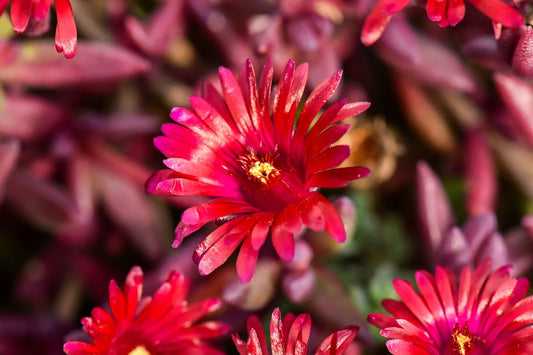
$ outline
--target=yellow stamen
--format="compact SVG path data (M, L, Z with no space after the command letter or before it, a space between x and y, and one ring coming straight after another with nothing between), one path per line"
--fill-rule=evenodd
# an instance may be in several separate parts
M453 345L453 349L457 354L462 355L468 355L474 344L477 340L477 337L471 334L466 323L459 330L458 324L455 325L453 329L452 339Z
M263 184L267 184L269 178L271 174L276 174L277 170L274 166L267 162L264 162L256 161L249 169L248 171L250 175L262 182Z
M141 344L127 354L129 355L150 355L150 352L142 345Z
M252 154L239 158L239 161L243 164L243 168L246 172L248 176L265 185L269 184L271 180L279 175L279 171L274 165L272 156L269 154L264 157L260 158Z

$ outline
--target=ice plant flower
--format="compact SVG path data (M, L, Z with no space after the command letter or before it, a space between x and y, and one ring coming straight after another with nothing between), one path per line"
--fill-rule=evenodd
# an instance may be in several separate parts
M302 106L301 99L306 83L308 68L307 63L296 67L293 60L288 62L272 100L270 95L273 75L273 64L269 60L262 73L258 87L252 63L248 59L239 81L227 68L219 68L222 95L210 84L206 84L204 97L193 96L190 100L193 110L174 108L170 115L176 122L162 125L163 136L154 139L155 146L168 157L164 162L168 168L155 173L147 182L147 192L182 196L191 195L215 197L208 201L185 210L175 232L174 247L180 246L184 238L211 221L224 223L205 238L197 247L194 258L202 275L208 274L224 263L237 247L242 244L237 260L237 273L244 283L252 278L259 251L269 234L277 254L284 260L292 260L294 253L294 237L305 225L316 231L326 230L336 241L342 242L347 238L342 221L334 207L317 189L345 186L349 181L369 175L369 170L362 167L338 167L349 155L349 146L333 145L348 130L349 125L335 123L362 112L370 105L366 102L348 103L344 100L329 107L317 118L323 106L334 92L341 78L341 70L326 80L313 91Z
M93 344L76 341L69 341L64 346L64 351L69 355L117 355L178 354L182 353L193 354L224 354L208 344L206 340L229 332L229 327L223 323L212 321L197 323L200 318L216 310L222 303L217 299L209 299L189 305L185 299L189 286L189 280L172 270L165 281L152 297L142 297L143 275L141 268L137 266L132 268L127 277L123 292L112 279L109 286L109 298L110 312L98 307L93 309L91 317L86 317L82 321L84 331L92 338Z
M401 301L388 299L383 301L383 306L392 316L381 314L369 314L368 321L381 329L381 335L389 339L385 345L392 354L424 355L429 354L485 355L528 354L533 353L533 296L525 297L528 291L529 282L526 278L518 279L512 278L509 273L511 266L504 266L491 273L491 261L488 259L473 271L467 266L463 267L458 283L452 269L437 267L434 275L422 269L415 274L419 292L407 281L397 279L393 281L393 285Z
M255 316L251 316L248 320L247 326L249 334L249 338L247 342L243 341L237 334L232 335L234 343L240 355L305 355L307 352L307 344L310 336L311 326L311 318L309 314L301 314L297 316L289 313L282 320L279 308L276 308L272 314L270 325L270 340L271 342L270 353L267 345L265 335L260 320ZM353 326L349 326L330 335L319 346L315 354L332 354L341 355L353 341L359 331L359 327Z
M77 47L77 31L74 19L72 8L69 0L54 0L54 4L57 16L57 24L55 38L56 48L58 52L63 52L66 58L71 58L75 55ZM48 16L52 2L52 0L11 0L10 11L11 21L15 32L20 33L24 32L32 22L41 22L48 21ZM0 0L0 16L6 7L10 0Z
M412 0L379 0L363 24L361 35L361 40L365 46L369 46L378 40L385 29L390 20L392 15L406 7ZM524 19L518 10L501 0L467 0L493 21L507 27L515 28L524 25ZM440 27L454 26L462 20L465 14L465 7L464 0L427 0L426 5L426 11L429 18L433 21L438 23Z

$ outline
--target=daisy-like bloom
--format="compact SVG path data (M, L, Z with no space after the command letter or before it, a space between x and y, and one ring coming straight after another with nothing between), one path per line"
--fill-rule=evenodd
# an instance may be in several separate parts
M11 1L10 10L11 21L15 32L20 33L24 32L32 23L42 23L49 20L48 16L52 2L51 0L0 0L0 16L7 5ZM74 19L72 8L69 0L53 0L57 15L57 24L55 38L56 48L58 52L63 52L66 58L71 58L75 55L77 47L77 31ZM48 28L48 24L44 27Z
M189 286L189 280L175 271L170 272L166 280L152 297L142 297L143 275L141 267L133 267L127 277L123 292L113 279L110 283L109 290L110 313L99 307L93 308L92 317L86 317L82 321L84 331L92 338L93 344L76 341L69 341L64 346L64 351L69 355L138 355L161 354L224 354L209 345L206 340L220 336L228 332L230 327L222 323L214 321L195 323L201 318L219 308L222 302L217 299L209 299L189 305L185 299Z
M174 108L170 115L176 122L163 125L162 130L165 136L157 137L154 144L168 157L164 162L168 169L157 172L147 182L147 192L175 195L194 195L215 197L207 202L185 210L175 232L174 248L179 246L184 238L211 221L223 223L200 243L195 252L194 259L202 276L208 274L225 262L237 247L242 244L237 260L237 271L242 281L246 282L252 278L259 251L269 234L277 254L284 260L292 260L294 253L294 237L305 225L316 231L326 230L337 242L344 242L346 235L342 221L332 204L318 192L318 188L345 186L349 181L369 175L369 170L362 167L336 167L349 156L349 146L333 145L348 130L349 125L335 123L362 112L370 105L365 102L347 104L346 99L329 107L317 118L323 106L334 92L341 78L340 71L318 86L302 106L301 98L306 84L308 68L307 63L296 67L294 61L288 62L272 100L271 91L273 68L270 60L264 69L257 87L253 66L248 59L239 81L227 68L219 68L222 95L209 83L205 88L203 97L190 97L192 109Z
M401 301L388 299L383 301L383 307L393 315L371 314L368 318L369 322L382 329L381 334L389 339L386 344L392 354L420 355L424 354L475 355L533 354L533 296L525 297L528 291L529 282L526 278L518 279L512 278L509 273L511 266L501 267L491 274L491 263L490 258L473 271L467 266L462 269L458 283L452 269L437 267L434 275L422 270L415 274L419 292L418 294L409 282L397 279L392 283Z
M377 4L366 19L362 29L361 40L366 46L370 46L379 39L390 20L392 15L406 7L412 0L379 0ZM506 27L519 27L524 25L524 19L520 13L514 8L502 0L467 0L493 21ZM454 26L464 18L465 12L465 7L464 0L427 0L426 7L426 11L429 18L433 21L438 23L440 27Z
M311 324L311 318L309 314L301 314L297 316L290 313L286 314L282 321L280 309L276 308L273 312L270 324L270 343L271 341L270 353L267 345L265 335L260 320L255 316L251 316L248 320L247 329L248 327L249 338L247 342L243 341L237 334L232 335L234 343L240 355L305 355L307 351L307 344L310 336ZM341 355L353 341L357 334L359 329L357 326L349 326L330 335L320 344L315 354L320 355L332 354Z

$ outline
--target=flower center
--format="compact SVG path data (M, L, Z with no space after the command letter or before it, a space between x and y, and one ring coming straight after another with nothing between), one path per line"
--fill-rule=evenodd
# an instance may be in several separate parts
M128 355L150 355L150 352L142 345L138 345L137 347L128 353Z
M253 154L253 153L239 158L239 160L248 177L266 186L268 186L272 180L279 176L280 172L273 164L273 156L270 154L268 154L263 157L259 157Z
M477 340L477 337L471 334L466 323L459 329L457 322L453 329L452 340L453 344L452 345L454 350L456 354L463 355L468 355L473 346Z

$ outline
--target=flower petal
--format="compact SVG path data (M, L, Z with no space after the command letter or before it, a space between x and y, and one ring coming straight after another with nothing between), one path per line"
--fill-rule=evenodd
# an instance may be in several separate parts
M494 21L501 24L506 27L519 27L524 25L524 19L520 13L515 9L501 0L469 0L469 2L479 9L483 13Z
M311 178L306 182L306 188L317 187L325 187L334 188L346 186L349 181L356 179L364 178L370 174L370 169L363 167L346 167L342 168L338 168L327 170L325 170L312 174Z
M56 48L58 52L63 52L66 58L72 58L76 54L77 46L77 30L71 5L69 0L55 0L54 2L56 9L57 17L56 40Z
M21 33L25 30L29 22L30 14L31 14L32 0L18 0L11 2L11 10L10 14L11 16L11 20L13 27L16 32Z
M295 246L294 235L300 231L302 227L302 220L294 204L290 204L280 213L275 217L272 223L271 233L272 237L272 242L277 253L282 260L288 261L292 259L294 255L294 250Z

